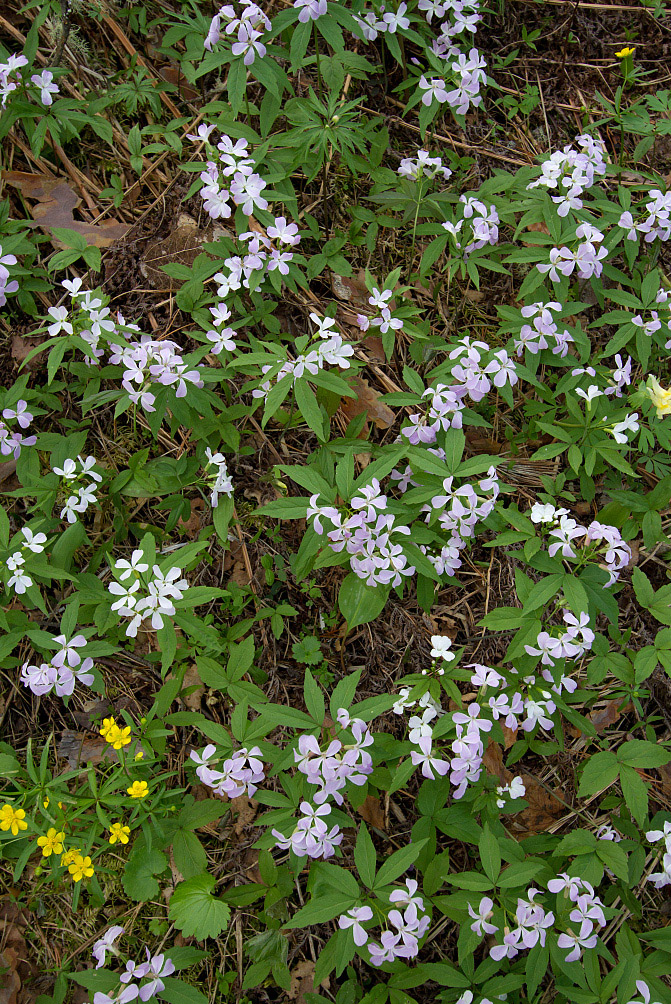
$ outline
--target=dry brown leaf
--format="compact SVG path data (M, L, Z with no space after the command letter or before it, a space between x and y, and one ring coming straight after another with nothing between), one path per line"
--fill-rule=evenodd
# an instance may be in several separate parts
M11 491L19 487L18 479L14 477L17 465L17 461L13 459L0 464L0 485L4 485L3 491ZM7 485L3 484L9 480Z
M501 785L505 785L512 779L512 775L505 766L503 760L503 752L501 746L494 741L490 740L482 759L482 763L488 773L498 778Z
M314 992L314 979L315 963L311 960L305 960L298 963L291 972L290 988L287 991L287 998L300 1004L305 1004L305 994Z
M357 811L364 821L376 828L381 830L385 830L385 814L379 798L369 794Z
M550 791L544 787L531 775L525 773L521 775L525 788L525 799L530 806L514 816L513 826L518 833L538 834L543 832L560 818L567 810L566 805L560 799L564 800L564 793L560 788L555 788Z
M630 700L623 704L622 698L617 698L607 702L604 706L594 709L589 717L594 727L598 734L602 734L608 727L615 724L623 713L631 709L632 706Z
M2 947L0 954L0 969L7 970L0 975L0 1004L27 1004L36 997L25 985L27 981L32 981L37 972L36 968L28 958L28 947L24 938L27 922L18 904L9 899L3 898L0 902L0 943Z
M199 675L197 665L194 663L188 666L184 674L182 685L182 689L190 689L191 692L183 695L181 699L187 708L194 711L200 710L201 701L206 689Z
M241 837L246 827L252 823L259 809L259 804L248 796L243 794L230 800L232 809L236 810L237 816L234 826L234 832L237 837Z
M37 200L32 212L34 222L24 221L29 225L37 226L49 231L55 228L64 228L72 230L85 237L88 244L100 247L106 247L122 239L130 229L129 225L123 224L116 219L105 218L97 225L74 219L73 211L80 205L81 199L65 180L27 172L15 171L4 171L2 177L4 182L20 190L27 199ZM54 246L63 248L63 244L52 238Z
M348 383L357 396L353 398L347 397L343 399L340 405L340 409L348 422L360 414L367 413L367 420L371 420L380 429L387 429L393 424L395 416L393 411L385 404L379 401L380 393L369 386L368 382L357 376L349 379ZM358 438L367 438L367 423Z
M671 764L663 765L657 768L661 779L661 788L663 793L668 797L671 793Z
M363 269L360 269L356 276L345 277L331 272L331 284L333 292L337 297L346 301L354 308L369 308L368 300L370 295L365 282L365 274Z
M158 68L157 72L161 78L167 82L176 85L180 94L184 100L193 101L199 96L199 92L186 81L185 77L178 64L172 62L168 64Z
M23 363L27 357L34 349L43 344L47 336L24 336L16 334L12 336L11 345L11 355L13 360L19 365ZM26 368L31 371L37 369L42 363L42 357L38 354L26 364Z

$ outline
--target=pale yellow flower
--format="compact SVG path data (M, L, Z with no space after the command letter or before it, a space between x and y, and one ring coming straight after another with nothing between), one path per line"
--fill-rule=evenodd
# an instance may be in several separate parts
M657 410L657 417L662 418L667 415L671 414L671 390L662 388L654 376L649 376L647 382L647 392L652 402Z
M48 857L53 853L57 854L61 854L63 850L63 843L65 836L63 831L58 832L53 826L47 830L47 834L38 838L37 843L42 849L43 856Z
M623 59L631 55L635 52L635 47L624 47L623 49L615 53L616 58Z
M131 786L127 789L127 793L133 798L144 798L148 793L148 785L146 781L134 781Z
M90 856L83 857L81 854L77 854L73 862L69 865L68 870L71 875L74 882L76 883L80 881L85 877L91 877L94 873L94 869Z
M130 829L128 826L124 826L121 822L111 823L110 830L109 843L112 845L118 841L122 844L127 844L129 841Z
M26 830L28 825L25 821L25 810L21 808L15 809L8 803L4 803L0 809L0 830L6 831L11 830L12 835L17 836L20 830Z

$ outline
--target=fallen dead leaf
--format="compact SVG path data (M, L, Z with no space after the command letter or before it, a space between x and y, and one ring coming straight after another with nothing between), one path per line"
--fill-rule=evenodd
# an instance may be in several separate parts
M631 709L631 701L623 702L622 698L617 698L607 702L604 706L594 709L589 717L598 734L602 734L608 727L615 724L623 713Z
M498 778L500 785L505 785L511 780L513 775L506 768L503 761L503 752L501 746L497 743L490 740L482 759L482 763L488 773Z
M529 803L529 807L512 817L512 825L518 834L538 834L544 832L566 812L566 806L563 801L564 792L558 788L548 790L544 787L531 775L525 773L521 775L525 788L525 800Z
M379 401L380 393L370 386L367 381L357 376L349 379L348 383L357 396L353 398L348 397L343 399L340 405L340 410L349 423L358 415L367 413L367 420L371 420L379 429L388 429L393 423L395 418L394 413L387 405ZM358 438L367 438L367 423Z
M385 830L385 814L379 798L369 794L357 811L364 821L376 828L381 830Z
M355 276L343 277L335 273L331 273L331 284L333 292L337 297L346 301L354 308L369 308L368 300L370 295L365 282L365 272L362 268Z
M246 827L252 823L259 809L259 804L248 796L243 794L230 800L231 806L235 811L237 815L234 825L234 832L237 837L241 837Z
M298 963L291 972L290 986L287 992L287 998L300 1004L305 1004L305 995L314 993L314 979L315 963L311 960L305 960Z
M24 336L16 334L12 336L11 345L11 354L12 358L17 364L21 365L32 351L46 341L46 336ZM38 369L42 364L42 357L38 354L26 364L26 369L32 371Z
M27 981L32 981L38 971L28 957L28 948L24 936L27 925L26 919L18 904L4 897L0 902L0 944L3 948L0 952L0 969L5 971L0 975L0 1004L27 1004L36 997L26 985Z
M196 540L203 525L203 514L206 507L205 499L199 498L190 500L191 508L190 516L185 520L180 517L178 524L181 527L183 534Z
M75 231L84 237L89 245L100 247L107 247L124 237L131 227L112 218L105 218L97 225L74 219L73 212L80 204L81 199L65 180L27 172L15 171L6 171L1 175L4 182L19 190L28 199L37 201L32 210L33 221L24 221L29 225L38 226L50 232L53 228L65 228ZM65 246L52 236L54 246L60 248Z
M182 685L182 690L190 689L190 693L182 695L181 699L187 708L194 711L200 710L201 701L206 689L199 675L197 665L193 663L187 667L184 675Z
M185 77L178 64L170 63L158 68L157 72L162 79L169 83L176 85L181 96L184 100L191 101L195 100L200 93L186 81Z

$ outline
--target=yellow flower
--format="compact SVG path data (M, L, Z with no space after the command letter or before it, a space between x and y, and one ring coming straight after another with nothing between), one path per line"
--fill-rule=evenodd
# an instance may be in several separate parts
M103 726L99 729L100 734L103 738L107 739L110 732L118 731L118 727L113 716L103 720Z
M667 415L671 414L671 390L662 388L654 376L649 376L647 382L647 392L652 402L655 406L657 410L657 417L662 418Z
M137 761L142 760L144 756L144 751L140 751L135 754L134 759Z
M65 836L64 832L58 832L52 827L47 830L47 834L38 838L37 843L42 849L43 856L48 857L53 853L57 854L61 854L63 850L63 843Z
M615 53L616 58L623 59L633 54L635 50L635 47L624 47L623 49Z
M85 877L91 877L94 873L94 869L90 856L83 857L81 854L77 854L73 862L69 865L68 870L72 877L75 883L80 881Z
M130 827L126 826L119 822L111 824L109 842L112 845L118 841L122 844L127 844L129 841Z
M146 781L134 781L131 786L127 789L127 793L133 798L144 798L148 793L148 785Z
M122 730L121 728L115 727L115 731L106 737L107 742L111 744L115 750L119 750L123 747L130 744L131 740L131 727L126 727Z
M47 795L43 801L43 807L46 808L47 808L50 803L49 797Z
M8 803L4 803L0 809L0 830L6 831L11 830L12 835L17 836L20 830L26 830L28 825L25 821L25 811L21 808L15 809Z
M62 855L60 865L66 867L76 860L77 857L80 856L80 848L71 848Z

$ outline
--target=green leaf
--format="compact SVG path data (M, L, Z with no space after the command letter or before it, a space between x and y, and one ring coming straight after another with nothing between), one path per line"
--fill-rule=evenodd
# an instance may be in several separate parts
M308 903L296 912L292 920L283 926L288 929L308 927L314 924L324 923L333 919L354 906L357 901L357 897L337 895L322 895Z
M164 871L168 865L167 857L161 852L155 849L148 850L142 838L133 849L125 865L122 881L125 892L133 901L140 902L154 898L159 892L159 884L154 876Z
M622 744L617 751L617 759L622 763L635 768L654 768L668 764L671 760L671 752L664 747L644 740L633 739Z
M188 879L177 886L170 900L169 909L169 918L186 938L192 936L199 940L218 937L228 926L231 914L230 907L220 899L215 898L211 893L217 883L211 875L204 873Z
M347 622L348 630L352 631L355 627L371 622L383 611L389 592L389 588L384 586L369 586L353 572L350 572L341 584L338 596L338 603L340 611Z
M190 829L178 829L173 837L172 850L176 867L186 880L202 873L207 865L207 856L204 848L197 836Z
M164 987L160 995L162 1000L166 1001L170 1004L208 1004L210 998L206 996L194 986L185 983L181 980L174 977L161 977Z
M323 694L319 686L314 679L309 669L307 667L305 671L304 690L304 696L308 712L316 723L321 726L324 720L325 712L325 702Z
M501 866L501 857L497 838L492 834L487 825L485 825L481 836L479 840L478 845L481 861L485 872L492 882L496 882L500 872Z
M391 855L384 863L376 875L374 887L376 891L389 884L405 872L418 856L426 843L425 839L402 848Z
M363 882L367 887L372 889L375 881L376 863L376 853L372 840L365 824L362 823L358 834L354 852L355 863L360 877Z
M584 768L581 775L578 793L579 797L592 795L609 787L618 776L619 766L618 760L614 753L607 751L596 754L589 759Z

